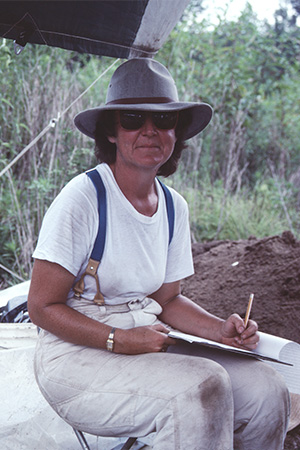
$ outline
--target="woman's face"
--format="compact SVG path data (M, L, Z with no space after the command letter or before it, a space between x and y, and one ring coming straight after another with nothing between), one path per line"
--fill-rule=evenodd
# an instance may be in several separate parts
M177 113L157 113L153 116L150 112L124 111L117 111L115 117L116 122L115 131L115 136L108 136L109 141L116 144L117 149L116 158L116 164L122 163L124 165L144 169L151 169L157 171L171 156L176 142L175 129L177 121ZM127 129L133 127L135 129ZM165 128L158 128L160 126Z

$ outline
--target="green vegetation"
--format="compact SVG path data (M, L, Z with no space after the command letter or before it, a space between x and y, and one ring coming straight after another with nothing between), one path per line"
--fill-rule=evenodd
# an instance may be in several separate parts
M275 26L258 22L249 5L234 23L221 17L218 27L199 21L197 15L201 2L192 1L189 9L156 57L169 68L177 83L180 98L189 101L204 101L213 105L215 113L212 123L201 135L190 140L188 149L184 151L180 168L167 182L181 192L189 203L192 235L194 240L231 239L247 238L250 234L259 237L277 234L289 228L299 240L300 234L299 212L300 208L300 101L299 71L300 67L300 29L284 9L277 12ZM25 279L30 276L32 261L31 257L45 211L62 186L74 176L96 164L93 154L93 142L76 131L72 121L75 114L85 108L104 102L107 84L115 68L111 69L82 97L68 110L69 105L115 60L109 58L90 56L42 46L27 45L23 53L17 57L13 54L13 42L3 40L0 44L0 69L1 81L0 104L1 113L0 130L0 172L37 136L55 119L55 123L43 136L0 180L0 242L1 248L0 263ZM0 268L0 288L19 281Z

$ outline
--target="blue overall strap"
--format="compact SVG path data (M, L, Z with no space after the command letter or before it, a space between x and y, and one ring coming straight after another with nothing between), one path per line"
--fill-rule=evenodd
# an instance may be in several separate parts
M172 196L170 190L158 179L159 182L163 190L165 196L167 212L169 227L169 246L172 240L174 231L175 215L174 204Z
M99 224L98 231L91 257L94 261L100 261L102 257L104 250L106 235L106 224L107 210L106 191L103 182L99 173L95 168L91 170L86 172L86 174L92 181L96 189L98 202Z

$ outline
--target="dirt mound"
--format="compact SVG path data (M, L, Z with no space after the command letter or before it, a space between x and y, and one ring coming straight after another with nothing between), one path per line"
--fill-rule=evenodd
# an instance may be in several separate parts
M210 312L226 319L233 311L244 317L250 293L255 293L251 317L259 323L259 330L300 342L300 242L295 239L291 232L286 231L280 236L275 236L259 239L252 237L246 240L232 241L217 241L193 244L193 255L195 270L195 274L182 282L182 289L184 294L202 306ZM284 450L300 450L300 425L287 434Z
M299 323L300 319L300 241L296 241L292 233L286 231L280 236L275 236L259 239L252 237L246 240L232 241L217 241L193 244L193 254L195 269L195 274L183 282L183 293L212 313L226 318L234 311L244 317L250 293L255 293L251 317L258 322L260 330L293 340L300 341Z

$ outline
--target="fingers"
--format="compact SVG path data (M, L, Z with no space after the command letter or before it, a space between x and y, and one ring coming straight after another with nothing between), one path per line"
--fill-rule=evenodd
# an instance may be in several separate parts
M235 346L236 346L250 350L254 350L256 348L259 341L259 337L257 334L250 337L251 338L244 339L240 337L236 337L234 341L235 341Z
M247 349L253 350L256 348L259 341L259 336L257 332L258 330L258 326L256 322L252 320L248 322L248 326L247 327L240 335L235 338L235 342L240 346Z
M161 348L160 352L166 352L169 346L170 345L174 345L176 344L176 340L172 338L167 338L163 344Z
M170 330L168 328L161 324L155 324L157 325L153 325L152 328L159 332L165 334L164 339L161 345L161 347L159 351L164 352L166 352L169 345L174 345L176 344L176 340L172 338L169 337L168 334Z
M157 331L164 332L162 333L168 334L170 330L165 326L164 325L159 323L159 324L152 325L151 328L155 329Z
M252 320L249 320L248 325L244 332L243 331L243 335L245 335L245 338L249 336L254 335L258 330L258 326L256 322Z
M255 342L258 341L258 333L257 335L258 328L257 323L253 321L249 321L248 324L247 328L241 333L241 338L244 340L254 338Z
M249 320L246 329L245 327L243 319L237 314L232 314L229 318L227 322L228 322L228 328L232 324L234 327L237 334L242 335L243 339L245 339L256 333L258 329L257 323L253 320Z
M257 324L254 320L249 320L248 323L247 328L245 328L243 319L237 314L232 314L223 325L223 335L225 339L225 343L231 345L249 350L254 350L257 346L259 340L259 336L257 332L258 328Z
M234 327L236 332L239 334L243 333L245 330L244 322L242 318L237 314L235 313L230 316L228 320L230 324L232 324Z
M131 330L131 333L135 336L136 352L140 353L155 352L167 351L168 346L176 344L176 340L168 336L169 329L162 324L149 325L151 326L138 327Z

